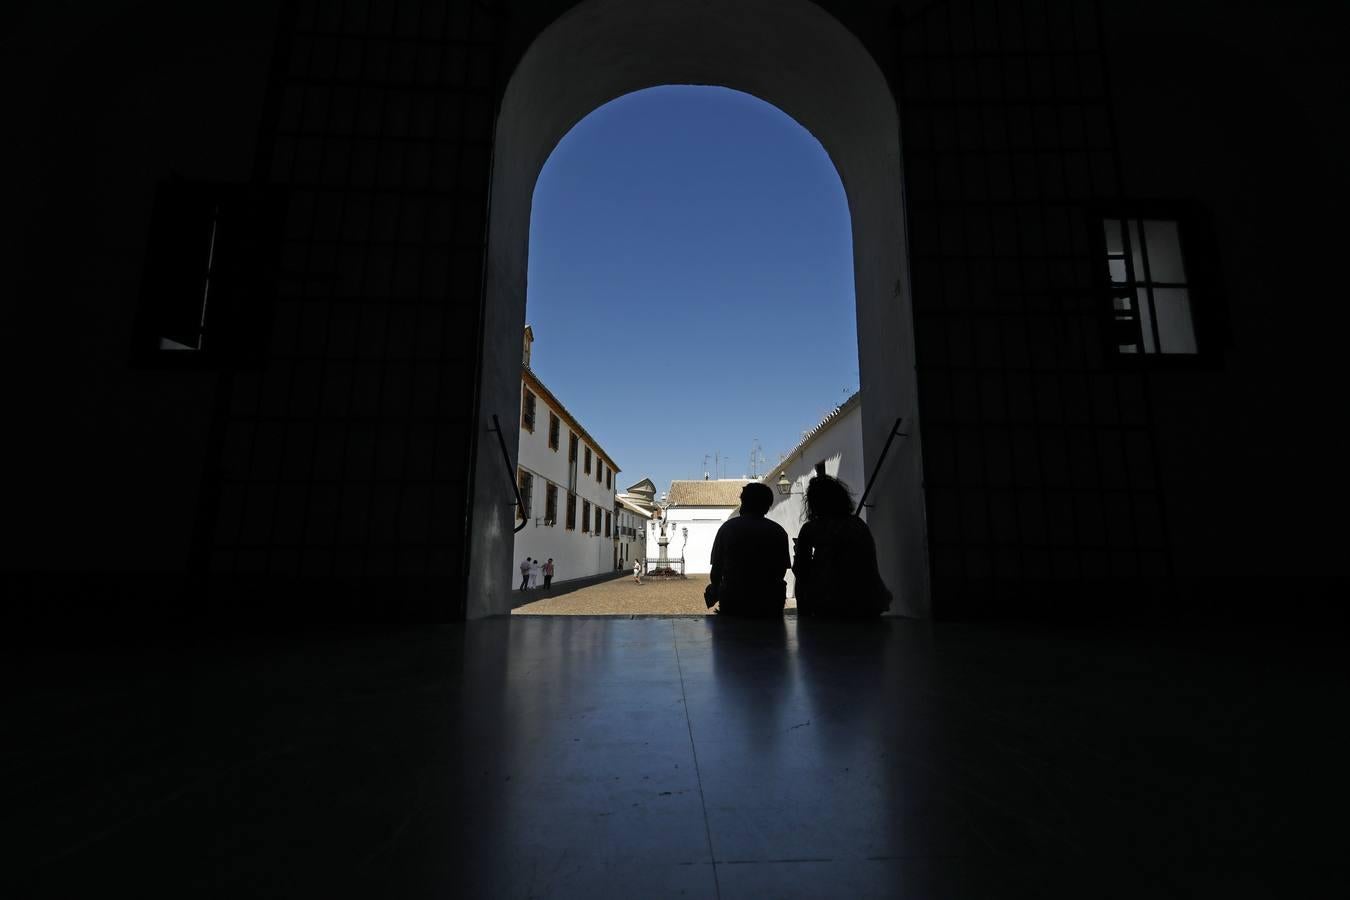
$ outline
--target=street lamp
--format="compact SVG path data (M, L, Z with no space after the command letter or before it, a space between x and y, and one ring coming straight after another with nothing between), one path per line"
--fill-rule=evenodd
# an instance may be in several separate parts
M776 483L780 495L786 496L792 494L792 482L787 479L785 469L780 473L780 477Z

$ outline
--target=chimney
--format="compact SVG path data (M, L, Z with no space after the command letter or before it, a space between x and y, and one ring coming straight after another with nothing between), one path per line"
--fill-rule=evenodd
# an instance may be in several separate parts
M523 365L528 369L531 364L531 347L534 339L532 327L527 324L524 331L523 348Z

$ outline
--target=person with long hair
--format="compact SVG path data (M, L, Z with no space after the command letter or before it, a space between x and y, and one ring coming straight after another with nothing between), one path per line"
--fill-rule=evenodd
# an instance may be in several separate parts
M891 596L880 577L874 540L866 523L854 513L853 499L846 483L827 475L817 475L809 483L806 490L805 521L796 540L793 567L799 616L854 618L878 616L891 606Z

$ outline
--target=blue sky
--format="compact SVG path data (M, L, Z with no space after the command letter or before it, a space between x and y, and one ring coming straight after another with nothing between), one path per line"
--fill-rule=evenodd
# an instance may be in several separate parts
M669 86L629 94L595 110L564 137L547 162L535 187L530 233L527 319L535 333L532 367L620 466L622 487L648 476L664 491L672 479L701 477L705 469L716 478L712 454L721 453L723 478L747 474L752 446L758 439L770 467L816 422L857 387L858 372L850 226L842 183L821 144L786 114L748 94L712 87Z

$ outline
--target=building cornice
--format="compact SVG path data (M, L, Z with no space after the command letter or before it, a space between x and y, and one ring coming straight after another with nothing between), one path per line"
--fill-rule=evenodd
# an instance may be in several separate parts
M768 473L759 480L764 483L770 483L785 465L794 458L804 453L805 449L818 438L835 422L858 406L861 401L861 390L855 392L842 403L825 416L818 424L804 434L802 440L789 451L783 455L778 464Z
M532 371L528 366L521 365L522 380L559 415L564 422L593 448L597 456L601 457L616 474L620 471L619 467L590 434L566 408L556 396Z
M652 511L646 509L626 498L622 496L616 495L616 502L628 510L648 519L652 518Z

